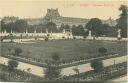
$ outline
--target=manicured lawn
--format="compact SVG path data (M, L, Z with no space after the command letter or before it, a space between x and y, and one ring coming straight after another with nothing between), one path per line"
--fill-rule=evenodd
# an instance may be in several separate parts
M87 58L97 57L99 55L98 50L101 47L105 47L108 51L107 50L108 55L110 53L118 53L120 55L126 55L127 47L127 42L119 41L121 42L117 41L98 41L94 40L96 41L88 40L53 40L51 41L37 41L34 43L24 43L20 44L16 43L0 43L2 44L1 47L2 47L1 50L1 54L5 55L11 53L14 53L14 49L18 47L20 47L23 51L22 56L26 56L35 58L43 60L51 58L51 55L56 52L57 53L60 55L61 61L62 59L64 60L77 59L81 58L85 58L89 59ZM10 52L9 51L10 49Z

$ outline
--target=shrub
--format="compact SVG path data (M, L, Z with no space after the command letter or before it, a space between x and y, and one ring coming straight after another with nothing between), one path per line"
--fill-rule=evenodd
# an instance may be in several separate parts
M98 52L102 54L100 55L104 55L107 51L107 49L103 47L102 47L100 48L99 48Z
M60 76L61 69L57 68L59 67L59 63L60 59L59 54L55 53L53 53L52 58L52 60L47 60L45 61L47 66L47 68L45 70L45 78L51 79L55 79L60 77L61 75Z
M17 66L18 68L18 62L14 60L9 60L8 63L8 69L9 71L13 71Z
M97 60L93 60L91 63L91 66L94 70L94 72L98 72L98 71L102 70L103 66L103 64L101 60L95 59Z
M15 55L17 56L21 55L19 54L22 53L22 49L20 48L16 48L15 51Z

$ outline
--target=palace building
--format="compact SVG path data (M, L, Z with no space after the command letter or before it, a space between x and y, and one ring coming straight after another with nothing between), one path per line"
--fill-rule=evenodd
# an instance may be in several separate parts
M49 22L53 21L52 22L56 23L57 26L60 27L62 23L65 24L67 24L71 26L74 25L81 25L85 26L86 24L90 19L82 18L78 18L68 17L64 17L60 15L58 8L55 9L51 8L52 9L47 9L47 13L46 14L43 18L31 19L27 19L25 20L29 23L27 24L34 25L41 24ZM106 23L110 25L111 26L115 26L116 25L116 21L112 19L111 20L111 16L108 20L102 20L103 23Z

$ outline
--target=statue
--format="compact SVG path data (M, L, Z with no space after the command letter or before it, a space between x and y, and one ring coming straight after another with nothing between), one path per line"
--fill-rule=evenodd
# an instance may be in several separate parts
M118 31L118 33L117 37L120 38L121 38L121 29L118 29L117 33Z
M36 30L33 32L36 33Z
M63 31L64 34L66 32L64 28Z
M91 30L89 30L89 32L88 36L91 37L92 37L91 32Z
M11 30L11 35L13 32L11 28Z

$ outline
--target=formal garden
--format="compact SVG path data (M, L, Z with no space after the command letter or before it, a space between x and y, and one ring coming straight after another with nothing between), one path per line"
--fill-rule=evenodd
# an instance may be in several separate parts
M60 59L63 63L66 62L70 62L79 60L86 59L94 58L104 56L102 55L108 56L112 54L117 54L121 56L127 54L127 42L123 41L106 41L88 40L53 40L49 41L37 41L34 43L24 44L26 43L17 44L19 43L1 43L2 48L1 49L1 54L4 55L15 55L15 51L18 47L19 48L18 53L19 51L19 55L16 56L21 57L31 58L38 61L45 62L45 60L50 59L53 54L56 53L59 55ZM101 55L102 54L98 51L100 47L101 48L102 48L103 46L106 50L105 54Z
M33 82L31 81L36 82L41 82L50 80L53 81L60 81L58 80L64 81L77 82L88 81L86 82L99 81L104 80L105 81L109 79L112 79L119 76L124 75L126 74L127 70L127 62L125 62L121 63L106 67L103 67L102 62L103 61L96 61L98 60L91 62L91 67L95 70L87 71L89 72L79 73L79 69L75 68L73 70L77 73L74 75L64 76L63 77L60 73L61 70L56 67L52 66L50 66L50 64L47 63L47 65L49 65L49 66L46 71L45 72L45 77L41 77L31 74L31 73L15 69L18 67L18 62L14 60L9 60L7 66L1 64L0 67L0 79L4 81L23 82L29 82L27 81ZM55 62L54 64L56 64L57 61L52 61Z
M44 25L43 24L39 25L30 25L23 19L19 19L15 22L6 23L3 18L1 21L1 33L6 32L10 34L11 32L11 36L2 36L1 34L0 41L1 39L0 48L0 57L2 57L8 59L5 63L0 64L0 81L18 81L16 82L23 81L36 81L45 81L52 80L57 81L55 80L72 81L97 81L106 80L121 76L121 75L125 75L127 72L127 64L124 59L123 60L121 56L126 56L127 54L127 40L124 41L123 38L127 39L127 23L126 19L127 13L127 6L123 5L122 4L118 10L122 12L117 20L117 24L115 26L111 26L108 24L103 23L101 19L97 18L91 18L90 20L85 26L81 25L74 26L66 25L61 25L58 30L56 23L52 22L49 22ZM12 29L14 29L13 33L14 32L19 33L25 33L25 30L27 30L31 33L35 31L35 26L38 31L38 33L42 31L45 32L45 30L48 30L51 34L52 30L55 34L57 32L61 32L65 29L66 29L74 36L81 36L84 38L80 39L72 38L51 40L47 37L43 40L39 40L35 37L28 36L24 37L20 36L18 37L14 37L12 33ZM75 67L77 68L71 69L76 73L73 75L69 75L65 76L61 75L61 70L64 67L59 65L62 64L68 63L65 67L73 67L75 62L75 66L78 65L85 64L86 60L90 60L86 62L88 62L92 70L85 72L80 73L79 68ZM32 68L28 68L27 71L22 69L23 65L19 70L18 67L21 63L21 62L26 64L33 65L40 67L43 71L41 74L45 75L41 77L32 74L31 69ZM103 60L106 59L112 59L114 55L114 57L119 57L124 62L116 63L115 65L115 60L111 60L114 61L107 66L104 66ZM18 39L19 40L20 38L27 39L35 38L35 40L33 41L28 41L34 43L18 43L13 41L14 39ZM110 40L102 40L102 38L106 38L116 38L116 41ZM91 30L91 37L94 39L87 39L90 33L89 33ZM4 42L3 39L11 40L11 42ZM96 40L100 36L101 40ZM86 67L85 69L82 70L86 70ZM37 69L39 72L38 68Z

